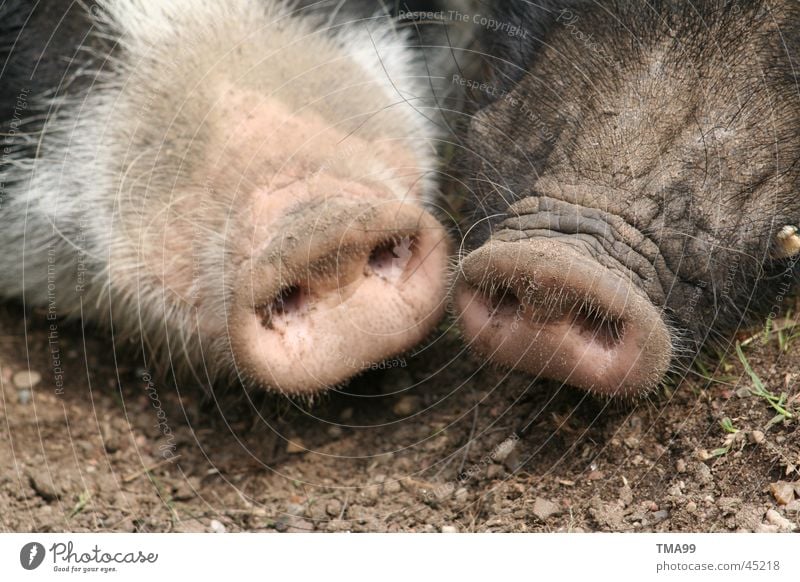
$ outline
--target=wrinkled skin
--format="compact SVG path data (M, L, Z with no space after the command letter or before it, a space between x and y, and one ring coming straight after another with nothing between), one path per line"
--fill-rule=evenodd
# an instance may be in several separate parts
M796 284L800 210L800 7L789 1L737 0L633 2L601 0L594 2L549 2L543 9L519 3L498 10L497 18L528 29L525 39L496 35L486 38L488 88L475 96L479 103L457 158L468 206L453 305L467 341L474 350L500 364L607 395L637 395L655 388L670 371L680 369L709 340L728 347L735 329L776 311Z
M45 308L50 321L72 316L113 329L115 345L140 344L153 371L189 378L200 384L237 381L290 394L310 394L339 383L427 338L445 309L448 244L445 229L427 208L435 194L439 130L426 98L425 67L408 47L414 43L369 1L283 3L277 0L139 2L135 0L101 0L91 5L63 0L40 3L15 0L0 4L0 130L5 136L0 182L2 229L0 236L0 296Z

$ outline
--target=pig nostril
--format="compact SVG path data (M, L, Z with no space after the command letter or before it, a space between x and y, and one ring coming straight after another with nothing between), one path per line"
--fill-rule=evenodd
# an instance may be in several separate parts
M499 286L484 294L487 305L493 315L502 314L513 314L518 312L522 304L516 294L511 288L504 286Z
M611 348L620 343L624 335L625 328L623 320L611 316L592 306L587 305L583 305L575 312L573 323L583 334L600 343L607 348Z
M293 285L282 290L275 299L268 303L263 304L256 307L256 312L260 318L263 326L269 329L272 329L275 317L287 316L287 315L301 311L306 302L306 295L298 285Z
M414 253L417 241L414 237L406 236L399 239L391 239L380 243L371 252L367 263L370 271L386 278L395 278L404 272Z
M296 285L287 288L282 291L273 303L273 312L277 314L284 314L295 311L299 311L303 303L304 295L300 287Z

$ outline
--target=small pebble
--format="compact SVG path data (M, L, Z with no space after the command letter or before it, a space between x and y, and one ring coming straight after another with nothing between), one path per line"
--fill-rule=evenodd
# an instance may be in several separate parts
M294 518L289 521L288 526L287 533L306 533L314 531L314 524L310 521L297 518Z
M694 475L696 481L702 484L710 484L713 482L713 478L711 469L706 465L702 463L697 463L694 467Z
M515 448L518 441L518 439L512 438L508 438L498 445L495 450L493 456L495 461L496 461L502 464Z
M750 432L749 437L752 443L757 444L762 444L765 440L765 435L762 431L757 430Z
M538 518L543 521L550 517L561 513L561 508L555 503L547 499L536 497L533 507L533 514Z
M697 504L693 501L691 501L687 503L685 508L688 513L693 514L697 511Z
M384 489L385 493L390 494L396 494L400 492L402 488L398 480L387 480L384 485Z
M30 470L28 476L30 485L39 496L46 501L50 502L55 500L60 496L46 470L41 470L41 472Z
M686 463L683 459L679 459L676 463L676 471L679 473L685 473L687 468Z
M380 496L380 486L376 485L368 485L363 487L360 493L361 501L366 505L370 506L376 503Z
M602 480L604 477L604 473L601 471L591 471L588 476L589 481L593 481Z
M328 515L334 518L339 518L342 512L343 504L339 499L334 498L328 501L325 507L325 510Z
M101 423L100 432L106 452L113 454L122 448L123 444L123 433L114 430L109 423Z
M293 438L287 442L286 449L287 454L300 454L306 452L307 450L303 442L297 438Z
M41 379L41 374L35 371L21 371L14 374L12 380L15 386L19 389L31 389L40 383Z
M26 405L30 403L32 394L29 389L22 389L18 391L18 400L21 405Z
M196 497L197 495L197 491L200 487L201 483L199 479L195 477L191 477L186 480L180 481L176 487L172 496L173 499L179 501L187 501Z
M671 485L667 490L667 493L670 495L675 497L679 497L683 496L683 491L681 485L678 483Z
M303 517L306 512L306 506L305 499L298 496L292 496L287 500L286 509L286 513L292 516L299 517Z
M711 459L714 457L708 451L704 449L701 449L697 451L696 455L698 459L702 461L706 461Z
M441 531L441 533L458 533L458 528L454 526L442 526Z
M397 401L393 407L393 411L396 416L408 416L414 414L419 408L420 399L416 396L404 396Z
M625 486L621 487L619 491L619 497L620 499L626 507L630 505L633 501L633 494L632 490L629 486L625 485Z
M487 479L494 479L502 477L505 472L504 466L493 464L488 467L487 472Z
M661 510L656 512L652 514L653 522L655 523L659 523L662 521L666 520L669 516L669 512L666 510Z
M327 527L327 531L334 532L349 532L351 527L350 521L343 520L337 519L333 519L328 523Z
M211 519L209 526L212 533L226 533L226 527L219 521L215 519Z
M792 522L780 515L777 511L771 509L766 512L766 518L769 523L779 528L779 530L787 532L793 531L797 528Z
M774 483L770 484L770 491L777 502L781 505L785 505L791 502L794 498L794 487L792 483L781 481L779 481Z
M520 456L519 450L515 449L507 456L503 463L504 466L509 473L513 473L517 471L522 465L523 461Z

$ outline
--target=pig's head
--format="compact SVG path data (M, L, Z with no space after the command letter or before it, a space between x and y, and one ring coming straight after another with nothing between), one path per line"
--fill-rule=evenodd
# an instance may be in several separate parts
M708 340L726 341L748 315L776 308L796 279L795 259L800 243L795 227L800 223L800 100L797 75L800 50L800 11L788 2L710 0L702 2L667 1L654 3L601 1L559 11L520 5L497 17L528 30L524 38L493 37L486 65L492 74L470 126L460 164L473 204L464 221L469 225L460 257L454 304L467 340L474 349L495 362L607 395L635 395L656 387L668 371Z
M448 250L445 230L424 207L433 195L436 127L420 96L425 92L402 36L385 22L368 20L338 27L291 13L282 3L257 1L144 3L131 1L100 2L99 25L109 38L120 38L85 102L69 106L82 108L71 134L92 145L69 149L64 167L87 185L90 207L108 218L89 225L108 259L108 270L93 287L99 302L110 296L109 316L118 331L142 330L151 350L178 365L187 361L199 377L237 376L247 383L299 395L335 385L379 361L410 348L429 335L444 309Z

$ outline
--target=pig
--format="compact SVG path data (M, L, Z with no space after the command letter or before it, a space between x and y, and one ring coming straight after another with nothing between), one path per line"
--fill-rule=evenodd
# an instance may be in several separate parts
M495 3L494 20L523 34L484 33L483 71L461 147L454 162L463 185L462 232L452 306L466 341L475 352L496 364L607 396L644 396L686 369L703 345L729 349L737 328L774 315L798 282L800 243L800 4L789 0L726 0L638 2L599 0L592 2Z
M42 309L54 327L63 318L79 318L88 329L109 330L112 348L130 344L143 350L145 367L205 384L239 382L248 389L261 387L289 395L308 395L343 383L372 364L409 349L429 336L446 309L449 233L436 214L438 147L444 133L427 77L430 64L415 51L414 26L402 26L372 1L188 0L99 0L90 2L13 0L0 4L0 128L3 149L0 164L0 297Z

